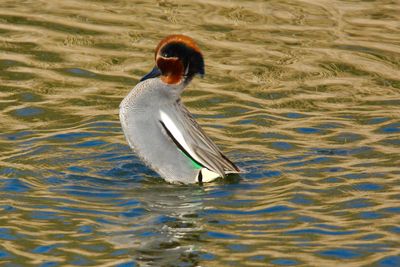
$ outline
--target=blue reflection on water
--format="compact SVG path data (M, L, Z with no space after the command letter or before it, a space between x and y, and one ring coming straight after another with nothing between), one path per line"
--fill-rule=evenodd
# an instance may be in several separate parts
M313 200L308 197L304 195L298 194L296 194L290 201L297 204L306 205L311 205L315 202Z
M46 263L42 263L42 264L38 266L43 267L53 267L60 266L60 263L58 262L44 262Z
M138 265L134 262L125 262L127 263L121 263L114 266L116 267L135 267Z
M351 208L349 209L356 208L363 208L373 206L374 204L370 202L371 201L365 198L358 198L360 199L356 199L348 201L343 204L344 206L344 208Z
M88 233L93 233L94 229L92 225L82 225L84 226L80 226L78 230L81 233L90 234Z
M382 267L389 267L400 266L400 256L388 256L382 259L377 262L377 266Z
M292 112L289 113L288 114L287 112L286 117L293 119L298 119L306 117L306 115L304 114Z
M285 234L292 234L299 235L308 234L327 235L349 235L359 232L355 230L351 231L329 231L320 229L312 228L311 229L307 229L293 230L285 232Z
M360 184L357 184L356 187L358 190L365 191L374 191L381 190L383 187L380 185L373 183L364 183Z
M337 248L337 249L324 250L324 251L319 252L319 254L326 257L330 257L338 259L351 259L359 257L363 256L362 255L354 250L341 248Z
M11 233L10 229L6 228L0 228L0 239L5 240L13 240L17 239L16 236Z
M245 245L241 244L232 244L227 246L228 249L234 252L243 252L249 250L249 247Z
M16 110L15 113L16 115L22 117L33 117L41 114L45 111L43 109L35 107L26 107Z
M379 132L387 134L399 133L400 131L400 122L395 122L397 123L391 123L386 125L382 127L378 130Z
M207 236L211 238L222 239L238 239L239 237L235 235L231 234L224 233L218 232L208 231L207 234Z
M32 252L38 254L51 252L53 249L58 247L61 245L43 245L45 246L40 246L35 248Z
M271 263L276 265L285 266L294 266L300 264L297 260L289 259L274 259L276 260L272 260Z
M11 134L7 134L3 135L6 136L4 137L10 140L22 140L26 137L32 136L34 132L32 131L19 131Z
M378 219L383 217L383 214L379 213L380 212L370 211L364 211L366 212L361 212L358 216L363 219Z
M30 217L33 219L38 220L45 220L45 221L49 220L60 219L60 215L56 212L43 211L39 210L35 210L30 213Z
M297 128L296 131L303 134L316 134L321 132L321 130L316 128L306 127L299 127L301 128Z
M223 214L242 215L254 215L268 213L284 212L293 210L294 209L284 205L279 205L268 208L260 209L259 210L247 211L232 209L234 210L210 209L203 212L205 214Z
M273 142L272 145L273 148L280 150L289 150L293 148L293 144L292 146L290 143L286 142Z
M8 252L1 250L0 251L0 259L5 259L13 257L11 255L11 254L8 253Z
M19 179L15 178L13 179L9 179L3 180L1 185L0 186L0 191L14 192L17 193L23 193L29 190L30 190L30 186L29 186L24 182Z
M209 253L204 253L200 254L200 257L199 257L201 260L210 261L214 260L216 257L214 254Z
M266 260L266 256L262 255L256 255L249 257L248 260L253 261L264 261Z

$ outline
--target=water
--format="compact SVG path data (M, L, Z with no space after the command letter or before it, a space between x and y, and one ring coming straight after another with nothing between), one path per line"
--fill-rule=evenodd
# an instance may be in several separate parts
M0 1L0 266L350 266L400 266L400 108L400 4L395 1L140 1ZM208 133L230 158L249 171L239 179L229 179L203 185L171 185L161 180L131 152L123 136L118 118L118 105L124 96L153 65L153 50L158 41L170 33L185 33L197 40L205 55L206 75L204 79L195 79L183 96L184 101Z

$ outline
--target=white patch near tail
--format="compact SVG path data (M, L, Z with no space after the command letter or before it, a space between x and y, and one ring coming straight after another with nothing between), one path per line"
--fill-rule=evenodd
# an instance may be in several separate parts
M200 170L202 177L202 182L210 182L220 177L220 175L207 169L208 168L203 168Z

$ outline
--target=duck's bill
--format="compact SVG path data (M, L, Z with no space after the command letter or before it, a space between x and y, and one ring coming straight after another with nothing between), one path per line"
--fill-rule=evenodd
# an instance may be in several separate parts
M156 65L151 71L140 79L140 83L141 82L148 79L158 77L161 75L161 71L160 70Z

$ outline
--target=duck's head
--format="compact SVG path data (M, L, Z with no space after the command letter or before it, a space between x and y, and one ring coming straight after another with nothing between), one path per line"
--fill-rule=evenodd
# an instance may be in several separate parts
M143 81L150 78L161 76L161 79L164 83L171 84L187 83L197 74L204 76L204 62L202 54L199 48L193 39L184 35L170 35L160 41L160 42L156 48L155 57L156 65L151 72L144 76L140 81Z

